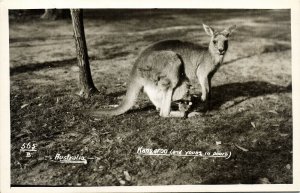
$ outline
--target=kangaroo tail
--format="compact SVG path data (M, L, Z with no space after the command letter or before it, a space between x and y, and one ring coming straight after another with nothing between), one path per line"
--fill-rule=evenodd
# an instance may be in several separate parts
M134 105L142 87L142 86L138 81L133 79L129 83L125 97L124 97L122 102L118 107L111 109L106 109L108 110L103 109L95 111L91 113L93 117L110 116L116 116L122 114L126 112Z

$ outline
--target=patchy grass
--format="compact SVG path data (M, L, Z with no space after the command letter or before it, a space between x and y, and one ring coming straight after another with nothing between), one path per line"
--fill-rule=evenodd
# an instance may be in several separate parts
M74 94L77 90L77 70L71 22L67 20L55 21L41 21L35 17L17 21L13 17L10 21L11 101L11 185L83 186L201 184L249 184L264 183L281 184L292 183L292 93L288 86L291 82L291 64L290 19L288 11L272 10L215 11L201 10L184 11L180 10L125 11L113 12L86 12L85 27L93 78L101 94L87 99L80 98ZM126 114L116 117L96 120L84 114L82 110L104 107L119 103L126 90L126 82L134 60L142 49L155 41L165 39L181 39L206 44L209 40L201 26L202 22L221 28L234 23L238 25L238 29L232 38L226 60L213 79L213 110L201 116L185 119L160 117L145 95L141 94L136 107ZM162 148L180 150L231 152L230 159L218 158L183 157L167 156L138 156L137 151L140 146L151 148ZM51 161L48 156L54 157L58 153L63 154L82 155L89 158L87 164L63 164ZM30 159L20 150L21 145L28 142L37 143L37 150ZM195 84L193 93L200 94L199 84Z

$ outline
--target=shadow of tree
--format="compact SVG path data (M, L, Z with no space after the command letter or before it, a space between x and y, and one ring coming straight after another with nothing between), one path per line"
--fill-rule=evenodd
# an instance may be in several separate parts
M40 70L48 68L65 67L63 66L75 65L77 61L76 57L71 59L68 59L59 61L55 61L38 63L33 63L16 67L10 68L10 75L12 76L20 73L31 72Z

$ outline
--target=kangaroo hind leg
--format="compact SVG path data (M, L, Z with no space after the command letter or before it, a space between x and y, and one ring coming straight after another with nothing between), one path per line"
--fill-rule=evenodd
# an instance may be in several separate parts
M165 89L162 95L162 99L160 112L160 116L163 117L185 117L185 112L183 111L171 111L171 107L172 97L174 92L174 88L172 87L170 87Z
M147 59L147 65L150 70L151 68L151 73L148 73L148 79L155 84L148 84L150 89L155 92L147 92L151 90L145 87L145 89L149 97L156 107L160 109L160 116L165 117L170 116L172 97L175 89L180 81L182 77L181 72L183 65L181 60L179 56L175 52L171 51L158 51L152 53Z
M163 93L162 98L162 103L160 111L160 116L163 117L168 117L170 113L171 109L171 102L173 91L172 89L168 89Z

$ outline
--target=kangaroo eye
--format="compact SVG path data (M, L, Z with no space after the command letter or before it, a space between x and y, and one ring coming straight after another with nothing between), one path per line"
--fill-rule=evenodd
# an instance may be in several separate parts
M218 42L215 40L213 40L213 43L216 44Z

